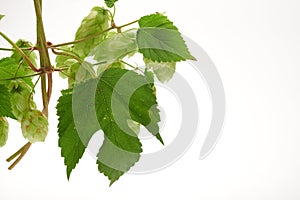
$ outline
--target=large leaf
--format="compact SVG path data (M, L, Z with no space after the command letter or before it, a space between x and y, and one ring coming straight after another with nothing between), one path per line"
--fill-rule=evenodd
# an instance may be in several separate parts
M99 151L97 164L100 172L104 173L110 179L111 184L120 178L119 177L130 169L138 160L142 151L141 144L135 132L129 122L132 120L147 127L151 125L148 129L154 135L159 134L158 125L154 126L152 121L159 122L159 117L153 120L151 113L154 109L158 115L157 103L152 85L148 83L144 77L132 71L118 68L112 68L107 70L97 79L92 79L85 82L74 87L72 95L70 92L64 92L59 101L57 114L60 118L59 127L60 141L60 145L62 149L62 154L65 158L65 163L69 169L73 169L81 157L85 147L92 136L97 130L101 129L105 136L104 142ZM82 150L78 155L71 152L78 147ZM66 160L73 160L73 162L66 162ZM82 140L81 144L78 140Z
M89 117L85 118L87 116L89 116L89 110L85 110L82 114L83 118L79 121L77 116L77 124L82 124L79 130L84 131L86 135L85 139L79 135L78 130L76 127L73 110L72 108L73 104L72 94L72 90L66 90L62 92L62 95L59 99L57 106L57 114L59 117L58 131L59 133L59 145L61 148L61 154L64 158L64 162L67 167L67 174L68 180L73 169L74 169L81 158L89 141L92 136L99 128L94 128L96 124L89 120L88 121Z
M4 85L0 85L0 117L9 117L15 119L15 117L12 113L11 104L10 100L11 96L9 92L8 91L7 87Z
M161 14L154 14L142 17L139 21L140 28L137 34L137 40L139 51L143 54L144 58L159 62L174 62L183 61L189 59L195 59L190 53L185 42L182 37L176 26L165 16Z
M78 30L77 30L75 39L77 40L85 38L92 37L83 42L77 43L74 45L74 49L73 51L81 58L85 58L90 52L96 46L105 39L106 35L105 33L101 34L103 31L109 28L109 24L108 23L109 19L109 15L107 10L103 8L99 7L95 7L90 11L89 15L84 18Z

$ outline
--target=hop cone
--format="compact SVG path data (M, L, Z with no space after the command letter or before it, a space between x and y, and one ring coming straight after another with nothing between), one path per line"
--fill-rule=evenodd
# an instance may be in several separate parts
M32 97L30 97L32 90L32 89L25 81L21 80L14 80L16 81L11 81L8 87L11 94L11 98L12 112L19 122L20 121L21 121L23 117L24 113L28 112L31 109L36 107L35 103L33 101Z
M47 135L48 131L48 123L47 119L43 113L38 110L30 110L29 112L24 115L22 120L21 123L21 127L24 138L28 139L31 143L39 142L43 142L45 139Z

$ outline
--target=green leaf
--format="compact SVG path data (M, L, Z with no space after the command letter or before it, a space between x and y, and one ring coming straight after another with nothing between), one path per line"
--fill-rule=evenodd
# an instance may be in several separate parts
M144 60L147 67L148 68L153 70L155 74L159 81L164 82L166 82L170 80L173 76L176 70L176 62L169 62L171 63L165 62L154 62L150 60L144 59L146 60Z
M0 117L0 147L3 147L5 145L8 138L8 133L9 125L5 117Z
M13 58L4 58L0 60L0 83L5 84L9 83L8 82L8 80L13 80L17 77L20 77L28 75L34 74L33 72L30 68L24 67L19 67L19 65L17 61ZM33 86L33 84L31 78L24 78L24 80L28 85Z
M57 106L57 114L59 117L58 131L59 133L59 147L61 147L61 156L64 157L64 162L67 167L66 171L68 179L69 179L72 171L76 166L79 161L83 155L86 147L90 139L95 132L99 129L98 127L94 128L97 124L93 123L89 120L83 120L85 119L89 119L89 111L85 110L82 114L83 118L76 123L81 124L80 131L84 131L87 135L85 141L79 134L75 124L72 106L73 107L72 90L68 90L62 91L62 96L59 98ZM87 130L81 130L85 128Z
M140 28L137 34L137 40L139 51L143 54L144 58L159 62L174 62L183 61L189 59L195 59L190 53L186 44L176 26L165 16L161 14L153 14L151 15L142 17L139 21Z
M105 0L105 2L107 6L107 7L112 8L114 6L115 2L119 1L117 0Z
M5 15L0 14L0 20L2 20L2 19Z
M89 15L84 18L78 30L77 30L75 39L77 40L89 37L94 37L87 40L86 41L74 44L74 48L73 52L77 54L81 58L85 58L90 52L93 48L94 48L101 42L105 39L106 35L106 33L100 34L100 33L109 28L109 15L107 10L103 8L99 7L95 7L90 11ZM95 37L92 36L98 35L97 34L99 35Z
M57 107L57 113L59 117L59 143L62 150L62 155L65 159L65 163L69 173L75 167L82 155L85 147L94 133L98 130L102 130L105 136L104 142L99 150L97 163L99 171L108 177L112 184L122 175L130 169L138 160L142 151L141 144L136 133L132 128L132 120L147 127L152 123L151 112L156 109L158 114L156 98L152 86L148 83L144 77L132 71L118 68L112 68L107 70L97 79L91 79L74 87L72 95L70 92L64 92L63 96L59 99L59 103ZM159 132L158 127L152 126L149 130L154 134ZM80 153L73 154L77 147L80 149Z
M119 61L126 56L137 52L138 48L137 49L136 36L136 30L131 30L121 33L117 33L114 35L106 39L93 49L89 55L87 60L85 61L90 61L94 65L96 65L98 69L98 73L102 72L109 67L114 63Z
M8 88L4 85L0 85L0 117L9 117L13 119L15 119L15 117L12 113L11 104L10 100L11 96L8 90Z

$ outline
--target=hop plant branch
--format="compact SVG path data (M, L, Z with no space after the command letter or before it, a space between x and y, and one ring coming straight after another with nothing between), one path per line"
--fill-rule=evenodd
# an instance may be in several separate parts
M121 86L120 101L118 108L123 111L129 107L123 103L128 101L127 93L133 91L137 83L143 83L142 85L131 99L130 113L132 117L120 111L120 117L126 121L133 119L138 124L143 126L163 144L158 125L160 119L154 83L149 85L148 79L153 81L155 76L160 80L169 80L175 72L176 62L195 59L190 53L177 27L167 17L160 13L144 16L138 20L133 21L120 26L116 25L114 19L116 12L115 3L119 0L105 0L107 7L113 8L112 12L102 7L97 6L92 9L89 15L84 18L76 34L74 41L54 45L46 40L42 16L42 0L33 0L35 10L37 26L37 40L36 45L22 45L15 43L0 31L0 36L13 46L10 48L0 48L3 51L13 51L13 57L3 59L3 71L7 70L7 63L12 63L12 70L7 72L8 76L1 76L0 82L26 78L28 82L27 94L13 97L19 98L30 94L26 108L22 110L12 106L13 101L8 96L13 94L4 84L3 91L7 90L5 102L11 110L7 109L3 115L16 119L20 122L23 136L30 141L7 159L7 163L15 160L9 168L11 170L20 162L34 142L43 142L48 132L48 108L52 93L53 81L52 73L60 72L68 77L69 85L69 90L63 91L56 108L59 119L58 129L59 137L59 146L67 168L67 177L69 178L72 171L77 165L85 150L85 145L79 136L74 121L72 100L75 78L79 76L81 81L77 88L82 96L81 100L82 110L87 113L96 111L97 118L107 139L99 151L98 157L108 157L114 160L120 169L107 166L105 162L98 160L98 170L109 178L111 184L115 182L137 162L142 152L142 145L138 137L131 137L115 123L111 105L106 103L112 100L115 87L120 80L125 81ZM145 70L122 60L135 54L142 53L146 66ZM34 88L41 81L41 88L43 107L42 112L36 109L33 99ZM84 124L87 139L92 136L96 129L94 121L83 117L79 124ZM156 28L172 30L166 36L159 39L155 33L143 28ZM109 146L109 140L117 147L133 153L127 158ZM178 55L161 49L157 49L148 44L159 43L162 48L178 50ZM34 50L38 52L40 64L36 66L35 61L36 57L27 53ZM49 54L51 50L56 57L56 67L51 65ZM137 32L124 28L139 22ZM90 88L98 87L95 96L90 96ZM86 61L88 56L93 56L96 63L92 64ZM172 66L172 70L154 70L158 68L164 68ZM97 99L95 108L90 106L95 98ZM39 76L34 85L31 77ZM82 74L78 69L80 66L86 69ZM42 133L43 138L32 134ZM27 63L32 70L24 72L28 68ZM16 111L22 114L15 116ZM26 80L19 80L15 82L21 82ZM16 100L17 104L23 102ZM128 131L132 128L128 125ZM148 73L147 69L153 70ZM22 94L16 90L18 95ZM15 90L20 85L16 85ZM128 70L129 66L133 69ZM34 104L31 108L30 103ZM29 113L26 117L22 116ZM58 47L69 46L65 48Z
M34 4L36 16L37 24L37 43L36 48L39 52L40 60L40 68L38 69L34 66L26 54L14 43L4 34L0 31L0 35L12 45L21 55L27 62L33 71L38 72L42 72L40 73L42 93L43 105L43 114L48 118L48 107L52 92L52 68L50 60L48 51L47 44L42 18L42 0L34 0ZM10 170L14 168L22 159L28 151L31 146L30 142L26 143L26 144L10 157L6 160L9 162L18 156L19 156L13 164L9 168Z

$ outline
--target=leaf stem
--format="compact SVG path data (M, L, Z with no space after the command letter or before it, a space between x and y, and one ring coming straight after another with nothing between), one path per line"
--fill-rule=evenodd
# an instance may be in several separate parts
M67 42L59 44L53 45L49 45L48 48L53 48L58 47L65 46L78 43L86 41L92 39L109 31L115 29L119 30L127 26L129 26L133 24L138 22L140 20L137 20L133 21L129 23L125 24L121 26L113 26L103 31L87 37L85 38L80 39L69 42Z
M15 161L8 169L11 170L18 164L28 151L31 146L31 143L29 142L25 144L21 149L17 151L14 155L7 159L7 162L9 162L19 155L19 156Z
M134 70L138 70L142 72L144 72L142 70L137 67L134 66L122 60L120 62L134 69Z
M65 52L59 52L54 49L56 48L51 48L52 51L55 55L59 55L68 57L72 58L76 60L80 63L84 62L82 61L84 60L82 60L78 57L75 55L71 53Z
M94 70L88 66L84 64L86 63L85 62L75 55L67 52L59 52L55 51L55 48L51 48L52 52L57 55L60 55L70 57L78 61L78 63L80 63L90 74L92 76L95 78L97 78L97 75L96 75Z
M5 51L15 51L15 49L11 48L5 48L1 47L0 50ZM26 48L19 48L24 51L25 50L36 50L36 48L34 47L30 47Z
M33 97L34 90L39 81L41 77L39 77L34 84L33 88L32 89L28 98L28 108L30 108L31 110L30 102Z
M44 74L44 72L40 72L38 73L24 76L16 77L5 79L0 79L0 81L8 81L12 80L21 79L32 77Z
M52 72L47 74L48 86L47 94L48 100L48 104L50 101L52 93L52 89L53 81Z
M5 161L9 162L12 161L14 159L19 155L21 154L25 146L25 145L22 147L16 152Z
M138 22L140 20L136 20L134 21L133 21L129 23L125 24L121 26L116 26L117 29L119 29L123 28L127 26L129 26Z
M105 30L95 34L87 37L85 38L80 39L69 42L62 43L60 44L52 45L48 46L48 48L52 48L57 47L65 46L78 43L86 41L94 38L107 32L115 28L111 27Z

